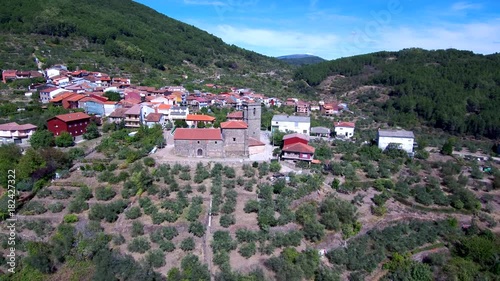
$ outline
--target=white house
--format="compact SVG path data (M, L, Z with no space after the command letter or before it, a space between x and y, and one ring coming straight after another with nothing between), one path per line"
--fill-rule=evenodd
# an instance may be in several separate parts
M404 150L409 153L413 153L414 143L414 135L412 131L400 130L378 130L378 147L384 151L388 146L398 148Z
M23 144L27 144L29 139L36 130L37 126L30 124L26 124L20 125L15 122L3 124L0 125L0 143L6 144L8 143Z
M302 134L309 135L310 133L310 117L300 116L278 115L274 115L272 119L271 126L271 132L278 130L284 132L288 131Z
M103 103L104 105L104 116L108 116L112 113L118 108L120 107L120 104L118 102L114 101L107 101Z
M351 122L334 122L334 126L337 139L338 138L343 138L347 139L352 137L354 133L355 127L355 123Z
M169 117L170 121L181 120L186 120L188 113L189 115L189 111L188 107L180 106L172 106L170 109L170 115Z
M46 74L48 78L50 78L55 77L60 75L60 69L54 68L48 68L50 69L46 69Z

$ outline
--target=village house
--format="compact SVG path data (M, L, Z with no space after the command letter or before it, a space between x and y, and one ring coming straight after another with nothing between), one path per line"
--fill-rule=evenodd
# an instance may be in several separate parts
M310 117L301 116L279 115L274 115L272 119L271 126L271 131L273 132L278 130L284 132L294 132L309 135L310 129Z
M108 117L109 124L110 123L119 123L123 121L124 121L125 117L125 111L126 113L129 109L130 108L118 107L120 108L116 108Z
M40 102L43 103L49 103L51 99L52 99L56 96L61 93L66 92L66 90L55 87L46 87L42 89L39 89L40 98Z
M228 121L242 121L243 119L243 111L233 111L235 112L228 113L226 117Z
M158 125L163 126L165 123L165 117L160 113L156 113L152 112L154 113L149 113L146 117L145 121L145 125L151 128L152 127L155 125Z
M310 104L306 102L302 101L298 101L296 104L296 112L301 115L306 115L306 116L310 114Z
M378 129L378 146L382 151L388 148L392 148L401 149L412 155L414 147L414 141L415 137L412 131L400 130L382 130Z
M208 123L213 124L214 120L215 122L215 117L207 115L199 114L188 114L186 118L186 123L191 127L197 127L198 123L201 122L205 123L206 124Z
M297 133L294 133L286 135L283 138L283 147L298 143L308 144L309 140L309 136L303 134Z
M145 123L146 116L150 114L150 113L154 113L154 109L148 106L143 106L145 105L138 104L128 109L125 113L125 126L131 128L139 128L142 124L146 124Z
M187 117L189 113L189 111L188 107L182 106L172 106L170 109L170 121L181 120L186 120Z
M327 103L322 106L321 113L326 116L331 116L339 114L339 107L337 104L333 103Z
M329 138L331 134L331 130L329 128L325 127L311 127L310 134L311 136L324 137Z
M15 122L10 122L12 123L0 124L0 139L2 144L13 143L23 145L28 144L29 139L36 130L37 126L30 124L23 124L21 125Z
M318 104L311 104L310 107L310 111L320 111L321 109L320 105Z
M47 123L48 130L56 136L60 135L61 132L65 131L69 133L74 137L79 136L85 133L86 129L90 122L90 116L84 113L78 112L80 113L73 113L58 115L48 120Z
M341 138L348 139L352 137L354 133L355 127L355 123L351 122L334 122L334 126L335 132L337 138Z
M309 161L307 162L313 161L314 157L315 148L307 144L305 144L301 142L296 142L296 143L282 147L282 153L281 158L284 160L294 160Z

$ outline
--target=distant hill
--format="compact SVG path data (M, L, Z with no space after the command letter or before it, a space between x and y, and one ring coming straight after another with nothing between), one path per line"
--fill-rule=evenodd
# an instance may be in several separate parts
M163 81L155 69L165 72L160 75L201 73L200 78L205 79L210 75L227 74L266 73L287 70L288 65L275 58L269 57L225 43L220 39L195 27L170 18L143 5L129 0L115 0L103 1L91 0L79 1L45 0L15 1L0 0L2 7L0 11L0 68L31 68L35 67L31 54L35 53L44 64L67 63L71 69L76 67L115 71L122 73L136 74L139 80L148 80Z
M366 108L378 104L378 113L375 117L381 121L406 127L413 127L423 124L439 128L457 135L467 134L477 136L483 136L500 139L500 115L497 110L500 106L500 54L480 55L468 51L446 50L429 51L420 49L407 49L397 52L381 52L345 58L302 67L296 70L295 77L296 81L305 81L308 85L341 95L360 88L371 89L366 95L360 96L355 102L366 111L374 112ZM385 89L386 98L381 98L380 94L373 91L374 87L359 87L361 86L374 86L378 89Z
M292 55L288 55L277 57L279 59L291 65L299 66L306 65L314 64L318 63L323 62L326 60L322 58L317 56L305 54L294 54Z

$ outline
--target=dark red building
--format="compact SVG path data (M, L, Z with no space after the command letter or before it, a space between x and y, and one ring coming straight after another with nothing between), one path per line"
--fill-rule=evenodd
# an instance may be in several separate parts
M287 146L298 143L308 144L309 138L307 135L296 133L292 133L294 134L289 134L284 136L283 138L284 144L283 146Z
M58 136L61 132L65 131L70 133L74 137L84 134L86 131L86 129L90 122L90 116L84 113L78 112L80 113L72 113L55 116L47 121L48 130L54 134L54 136Z

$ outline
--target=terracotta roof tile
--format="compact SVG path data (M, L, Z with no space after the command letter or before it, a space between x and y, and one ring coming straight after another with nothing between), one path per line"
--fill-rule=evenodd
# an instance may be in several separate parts
M160 122L161 118L164 115L160 113L151 113L146 117L146 121L149 122Z
M109 116L109 117L116 118L124 118L125 116L125 112L130 108L118 108L114 110Z
M223 129L246 129L248 128L248 124L243 121L227 121L221 123L220 126Z
M196 121L211 122L215 121L216 118L211 116L205 115L199 114L201 115L189 114L188 113L186 120L187 121Z
M243 111L237 111L227 114L227 118L235 118L242 119L243 117Z
M290 152L303 153L314 154L315 150L315 148L309 145L308 145L301 143L296 143L284 147L281 151Z
M303 134L297 133L293 133L291 134L290 134L283 136L283 140L284 140L296 137L296 138L305 139L303 140L309 141L309 136Z
M86 114L81 112L76 112L78 113L70 113L66 114L58 115L48 120L50 120L54 118L56 118L61 120L65 122L67 122L79 120L90 119L90 116Z
M248 145L249 147L258 146L265 146L265 143L261 142L261 141L254 138L248 138Z
M221 130L217 128L201 128L203 129L197 128L190 129L184 128L179 128L175 130L174 140L222 140Z
M351 122L334 122L334 126L337 127L344 127L355 128L355 123Z
M5 131L14 131L23 130L36 129L37 127L37 126L30 124L21 124L21 125L15 122L10 122L12 123L0 124L0 130Z

